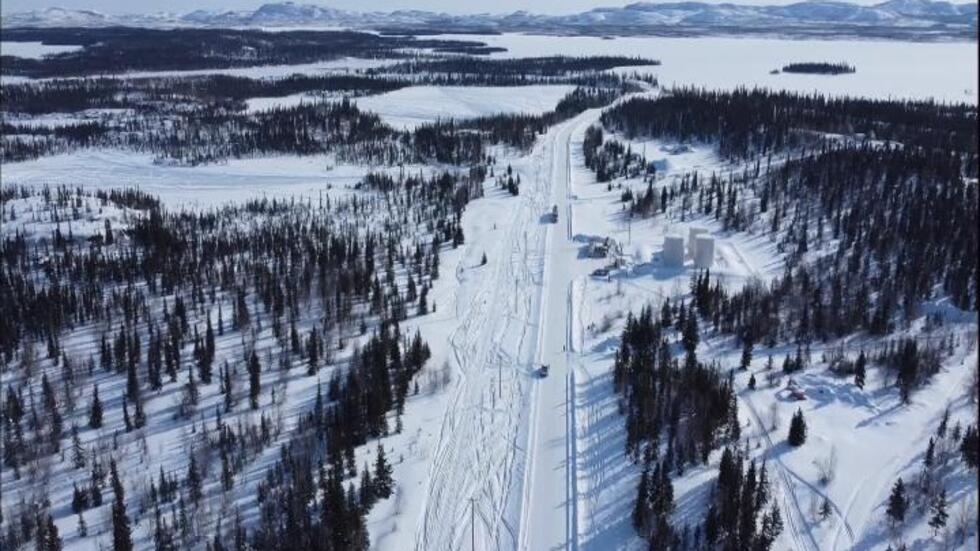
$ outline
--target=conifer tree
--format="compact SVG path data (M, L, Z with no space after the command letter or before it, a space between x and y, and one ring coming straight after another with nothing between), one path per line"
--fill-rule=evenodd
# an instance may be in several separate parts
M931 516L929 521L929 525L933 530L934 535L938 535L939 531L945 527L948 519L947 506L947 495L946 490L944 487L934 498L930 507Z
M743 345L742 353L740 363L740 370L747 370L752 362L753 352L753 345L751 340L746 339Z
M862 349L855 363L854 382L857 387L863 390L866 378L866 368L867 360L864 352Z
M261 378L260 380L261 367L257 354L254 349L251 352L248 364L249 380L249 393L250 405L252 409L258 409L259 405L259 397L261 390Z
M375 463L375 471L374 480L375 494L382 499L387 499L391 494L393 488L392 469L386 458L383 447L379 444L377 448L377 453Z
M72 439L72 459L73 465L76 469L80 469L86 467L86 455L79 436L78 426L73 424L71 429Z
M792 417L789 429L788 442L792 447L799 447L805 443L807 435L807 427L803 415L802 410L798 409L796 413Z
M203 496L202 489L202 482L196 459L195 454L191 452L187 472L187 479L188 497L191 503L197 504Z
M89 426L92 428L97 429L102 427L103 417L103 407L99 396L98 385L94 386L92 401L89 416Z
M977 470L980 459L980 434L976 425L971 425L965 430L959 448L964 462L970 469Z
M893 527L899 525L904 522L908 506L908 501L903 481L900 477L896 482L892 489L888 502L886 513Z
M645 533L645 529L647 512L647 504L649 500L649 472L647 468L644 468L637 487L637 494L632 515L632 521L634 529L641 534Z
M124 489L118 475L115 460L110 460L110 467L111 478L114 495L112 509L113 551L132 551L134 548L130 526L130 522L126 512Z

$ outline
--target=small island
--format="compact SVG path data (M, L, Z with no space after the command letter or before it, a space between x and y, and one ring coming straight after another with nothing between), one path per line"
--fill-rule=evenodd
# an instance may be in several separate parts
M836 63L820 62L799 62L788 64L782 67L782 72L789 73L822 74L836 75L841 74L855 73L857 69L853 66L843 62Z

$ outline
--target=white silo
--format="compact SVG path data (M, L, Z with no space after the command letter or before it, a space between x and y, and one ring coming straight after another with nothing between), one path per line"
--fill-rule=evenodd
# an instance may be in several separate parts
M707 233L707 229L703 227L697 226L690 226L688 234L688 254L693 258L695 254L696 250L696 240L699 235Z
M665 236L664 244L663 257L665 266L672 267L682 267L684 262L684 241L683 236L674 234L669 234Z
M714 238L709 235L698 235L695 242L694 263L695 267L702 269L706 269L711 267L713 263L715 244Z

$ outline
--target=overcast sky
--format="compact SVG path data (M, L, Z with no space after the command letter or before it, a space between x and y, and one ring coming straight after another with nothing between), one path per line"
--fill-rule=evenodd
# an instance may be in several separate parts
M391 11L399 9L417 9L458 13L498 13L525 10L537 13L568 13L577 12L600 6L619 6L633 3L640 0L421 0L295 0L301 4L306 3L358 11ZM197 9L253 9L265 3L278 0L169 0L165 2L122 0L0 0L2 11L6 13L32 10L52 6L76 9L87 9L110 13L125 13L166 11L183 13ZM740 4L787 4L798 0L703 0L717 4L723 1ZM850 0L860 4L873 4L884 0Z

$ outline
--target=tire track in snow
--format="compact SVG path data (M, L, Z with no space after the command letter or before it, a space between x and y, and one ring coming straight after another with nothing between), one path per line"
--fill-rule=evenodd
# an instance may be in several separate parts
M534 273L543 256L532 253L531 247L543 245L542 231L534 224L544 203L543 192L547 189L538 164L536 177L526 179L511 215L507 218L505 238L498 240L490 270L472 271L477 289L462 315L461 322L449 337L454 367L459 376L453 388L453 396L444 416L431 467L416 539L416 548L421 550L468 548L471 537L483 549L508 549L516 546L518 536L507 517L507 503L514 486L513 475L518 459L517 441L505 435L517 433L526 393L526 380L518 362L527 339L533 300L527 290L534 286ZM544 141L531 155L537 159L546 154ZM478 523L471 533L470 520L474 516ZM511 377L498 379L498 372Z

